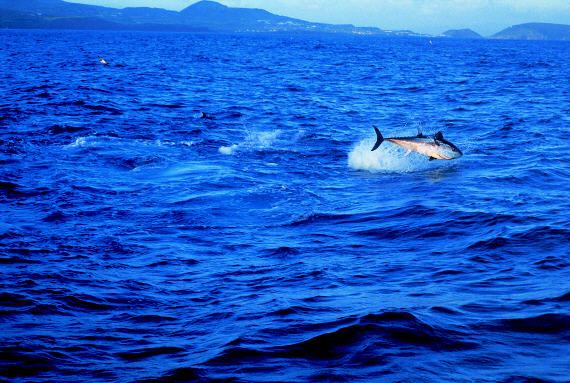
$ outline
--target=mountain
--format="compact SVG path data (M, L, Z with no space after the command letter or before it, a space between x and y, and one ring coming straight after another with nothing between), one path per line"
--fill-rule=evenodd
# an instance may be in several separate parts
M203 0L191 5L179 12L157 8L135 7L120 9L73 3L61 0L0 0L0 28L24 29L28 28L45 29L59 29L169 31L191 32L196 31L225 32L310 32L360 34L403 37L427 36L410 31L386 30L370 27L356 27L352 25L338 25L310 22L283 16L276 15L261 9L240 8L228 7L213 1ZM502 39L570 40L570 25L538 23L530 23L513 26L496 34L491 38ZM479 34L468 29L446 31L440 36L467 39L482 38Z
M527 23L525 24L516 25L505 29L492 36L495 39L509 39L532 40L563 40L570 41L570 25L542 23Z
M356 27L352 25L336 25L310 22L276 15L261 9L231 8L213 1L200 1L178 12L155 8L142 7L118 9L89 5L70 3L60 0L0 0L0 28L41 28L88 29L191 31L250 32L312 32L374 34L385 34L381 29Z
M443 33L443 36L446 37L460 39L479 39L483 37L479 34L475 32L470 29L459 29L457 30L449 30Z

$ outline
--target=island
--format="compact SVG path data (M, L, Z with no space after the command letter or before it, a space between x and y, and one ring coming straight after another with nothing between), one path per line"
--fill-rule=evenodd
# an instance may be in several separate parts
M570 41L570 25L543 23L526 23L523 24L512 26L503 30L492 36L495 39L507 39L530 40L553 40Z
M443 33L443 36L446 37L460 39L480 39L484 37L470 29L455 29L453 30L449 30Z

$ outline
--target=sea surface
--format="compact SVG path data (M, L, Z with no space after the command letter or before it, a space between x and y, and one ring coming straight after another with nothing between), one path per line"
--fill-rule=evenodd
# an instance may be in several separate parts
M281 34L191 34L1 30L0 36L0 381L18 382L569 382L570 370L570 43L560 42L385 38L368 36ZM463 151L461 159L434 162L385 141L376 152L374 124L385 137L441 133Z

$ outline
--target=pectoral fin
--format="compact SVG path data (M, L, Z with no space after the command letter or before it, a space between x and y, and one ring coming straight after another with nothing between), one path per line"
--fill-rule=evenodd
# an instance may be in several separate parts
M404 156L405 157L407 157L412 151L413 150L408 150Z
M432 161L437 159L433 157L429 157L429 161Z

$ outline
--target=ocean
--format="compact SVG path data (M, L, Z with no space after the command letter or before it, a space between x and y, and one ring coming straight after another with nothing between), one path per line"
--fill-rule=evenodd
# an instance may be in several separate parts
M570 382L570 91L569 42L470 40L305 34L201 34L0 30L0 210L0 379L13 382ZM385 137L441 134L464 152L460 159L434 161L385 141L374 153L374 124Z

